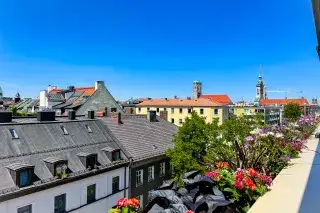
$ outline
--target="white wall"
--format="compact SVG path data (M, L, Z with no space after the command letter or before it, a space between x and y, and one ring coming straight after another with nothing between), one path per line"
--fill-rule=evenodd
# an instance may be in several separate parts
M120 176L120 184L119 189L121 190L129 186L129 168L126 166L127 186L124 186L125 168L123 167L118 169L77 181L39 192L14 199L0 203L0 213L17 213L18 208L32 204L32 213L54 213L54 197L66 193L66 210L68 211L82 206L86 204L87 194L87 186L94 184L96 184L96 198L97 200L108 195L112 194L112 178L116 176ZM78 213L106 213L109 209L115 205L120 198L124 197L124 190L118 193L78 209L71 212ZM128 188L126 191L128 197Z

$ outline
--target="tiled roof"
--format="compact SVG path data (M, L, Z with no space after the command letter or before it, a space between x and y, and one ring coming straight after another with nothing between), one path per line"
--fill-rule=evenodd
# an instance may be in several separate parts
M87 98L85 97L90 97L95 91L95 87L85 87L81 88L76 88L75 90L78 92L83 92L79 98L74 102L75 104L79 103L83 103L85 102Z
M177 132L178 128L177 126L169 122L157 117L157 122L152 122L148 121L146 115L123 115L121 119L123 123L119 125L115 123L111 117L103 117L101 118L105 123L107 127L115 136L118 140L129 153L133 159L140 159L147 156L151 156L153 154L165 153L168 148L173 147L172 138L173 140L173 135Z
M260 102L261 105L285 105L291 103L297 103L301 106L307 105L305 106L310 106L309 102L307 101L309 100L303 99L262 99Z
M202 95L201 94L200 99L208 99L212 101L220 103L225 104L225 105L232 104L232 101L228 95Z
M149 107L155 106L153 107L160 106L166 106L171 107L169 106L192 107L208 107L223 106L223 104L212 101L208 99L150 99L152 100L147 100L137 105L138 107L141 106L151 106Z

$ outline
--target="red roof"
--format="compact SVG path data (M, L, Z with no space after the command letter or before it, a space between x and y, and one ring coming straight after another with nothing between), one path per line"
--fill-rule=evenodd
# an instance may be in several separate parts
M232 100L230 99L228 95L202 95L198 98L204 99L208 99L214 102L216 102L226 105L232 104Z
M72 103L75 104L81 103L82 98L85 97L90 97L95 91L95 87L77 87L79 88L74 88L75 93L76 92L80 92L82 94ZM63 89L54 89L50 91L49 94L59 94L63 92Z
M150 99L152 100L147 100L137 105L138 107L143 106L157 107L160 106L164 107L165 106L169 107L172 106L179 107L177 106L186 107L210 107L223 106L223 104L211 101L212 100L204 99Z
M285 105L291 103L297 103L301 106L307 105L305 106L310 106L309 102L307 101L309 100L303 99L262 99L260 102L261 105Z

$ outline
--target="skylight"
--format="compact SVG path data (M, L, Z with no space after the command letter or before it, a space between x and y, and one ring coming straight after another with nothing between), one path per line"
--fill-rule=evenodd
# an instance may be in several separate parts
M89 125L85 125L85 126L90 134L91 133L93 132Z
M61 126L62 132L63 130L64 135L68 135L68 132L64 126Z
M15 130L13 129L9 129L10 135L11 133L12 138L18 139L19 138Z

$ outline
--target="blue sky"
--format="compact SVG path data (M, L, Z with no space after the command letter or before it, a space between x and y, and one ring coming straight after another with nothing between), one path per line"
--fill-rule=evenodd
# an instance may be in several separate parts
M85 0L78 1L72 0L28 0L0 0L0 85L7 96L14 95L17 89L23 97L36 97L41 89L45 89L50 84L65 87L69 85L82 86L93 85L95 80L104 80L107 86L115 97L122 100L132 97L172 97L176 95L183 97L191 96L193 80L201 80L204 85L204 93L228 93L235 102L243 97L247 100L253 100L255 93L255 86L260 64L262 64L262 72L269 90L282 89L302 90L306 98L318 97L318 86L320 78L320 66L315 49L316 38L312 14L311 1L301 0L243 0L219 1L215 0L201 1L164 0L160 1L140 0L99 0L95 1ZM271 93L269 97L280 97L285 95ZM300 95L292 93L292 97Z

